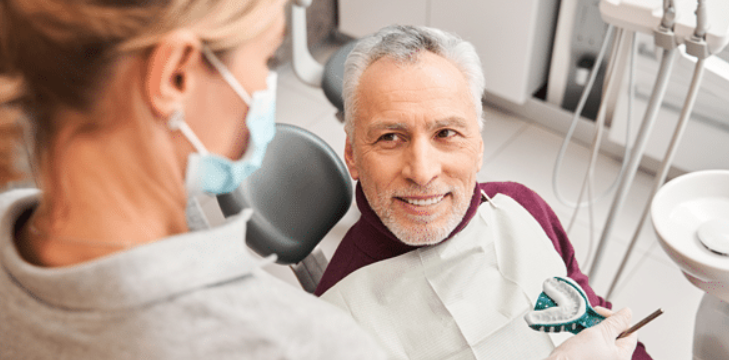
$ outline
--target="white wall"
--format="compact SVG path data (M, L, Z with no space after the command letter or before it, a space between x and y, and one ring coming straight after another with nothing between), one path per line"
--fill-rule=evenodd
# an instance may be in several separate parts
M558 7L558 0L350 0L339 0L339 27L341 32L356 37L363 37L391 24L426 25L455 33L474 45L483 63L487 91L521 105L537 90L546 83L552 40Z

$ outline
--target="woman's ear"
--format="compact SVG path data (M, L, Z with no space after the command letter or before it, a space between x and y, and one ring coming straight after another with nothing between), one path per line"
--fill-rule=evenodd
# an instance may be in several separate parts
M174 110L182 108L181 104L194 84L194 73L197 63L201 60L200 51L201 44L198 38L191 32L187 30L177 30L163 37L157 45L153 48L148 60L146 67L145 83L146 99L155 113L162 117L168 117Z

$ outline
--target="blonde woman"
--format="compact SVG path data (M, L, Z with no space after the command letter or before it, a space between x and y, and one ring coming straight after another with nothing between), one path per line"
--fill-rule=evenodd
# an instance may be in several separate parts
M266 275L244 247L244 234L248 213L244 212L220 226L209 229L196 204L196 198L231 191L257 167L274 130L275 77L266 64L281 42L284 31L284 0L1 0L0 15L0 185L17 177L10 153L20 146L22 134L33 150L34 176L39 189L14 190L0 195L0 359L316 359L381 358L381 351L349 318L317 300Z

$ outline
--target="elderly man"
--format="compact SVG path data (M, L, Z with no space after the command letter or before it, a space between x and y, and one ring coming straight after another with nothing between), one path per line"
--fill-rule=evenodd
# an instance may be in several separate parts
M580 333L555 349L548 335L530 329L522 317L534 306L544 280L553 276L569 276L584 288L593 306L611 306L595 294L575 261L573 249L555 213L538 195L518 183L477 183L476 176L481 167L483 148L481 95L485 86L480 62L471 44L436 29L393 26L359 42L345 63L344 87L346 144L345 159L351 175L357 181L356 200L362 215L339 245L315 293L350 313L364 327L372 332L395 359L542 359L551 353L554 358L629 359L637 339L614 341L616 335L628 326L629 314L621 313L603 322L600 335L595 328ZM640 344L632 359L651 359Z

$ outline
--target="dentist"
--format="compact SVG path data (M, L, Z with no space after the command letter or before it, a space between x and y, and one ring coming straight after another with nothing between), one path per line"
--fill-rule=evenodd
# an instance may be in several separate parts
M285 29L284 0L2 0L0 6L0 186L20 176L11 165L23 133L32 147L34 176L39 189L15 190L0 194L0 359L364 359L383 359L382 351L350 318L330 306L265 274L244 247L245 224L251 212L245 212L212 229L201 215L198 198L233 191L245 177L257 169L274 134L275 76L266 65L281 43Z

